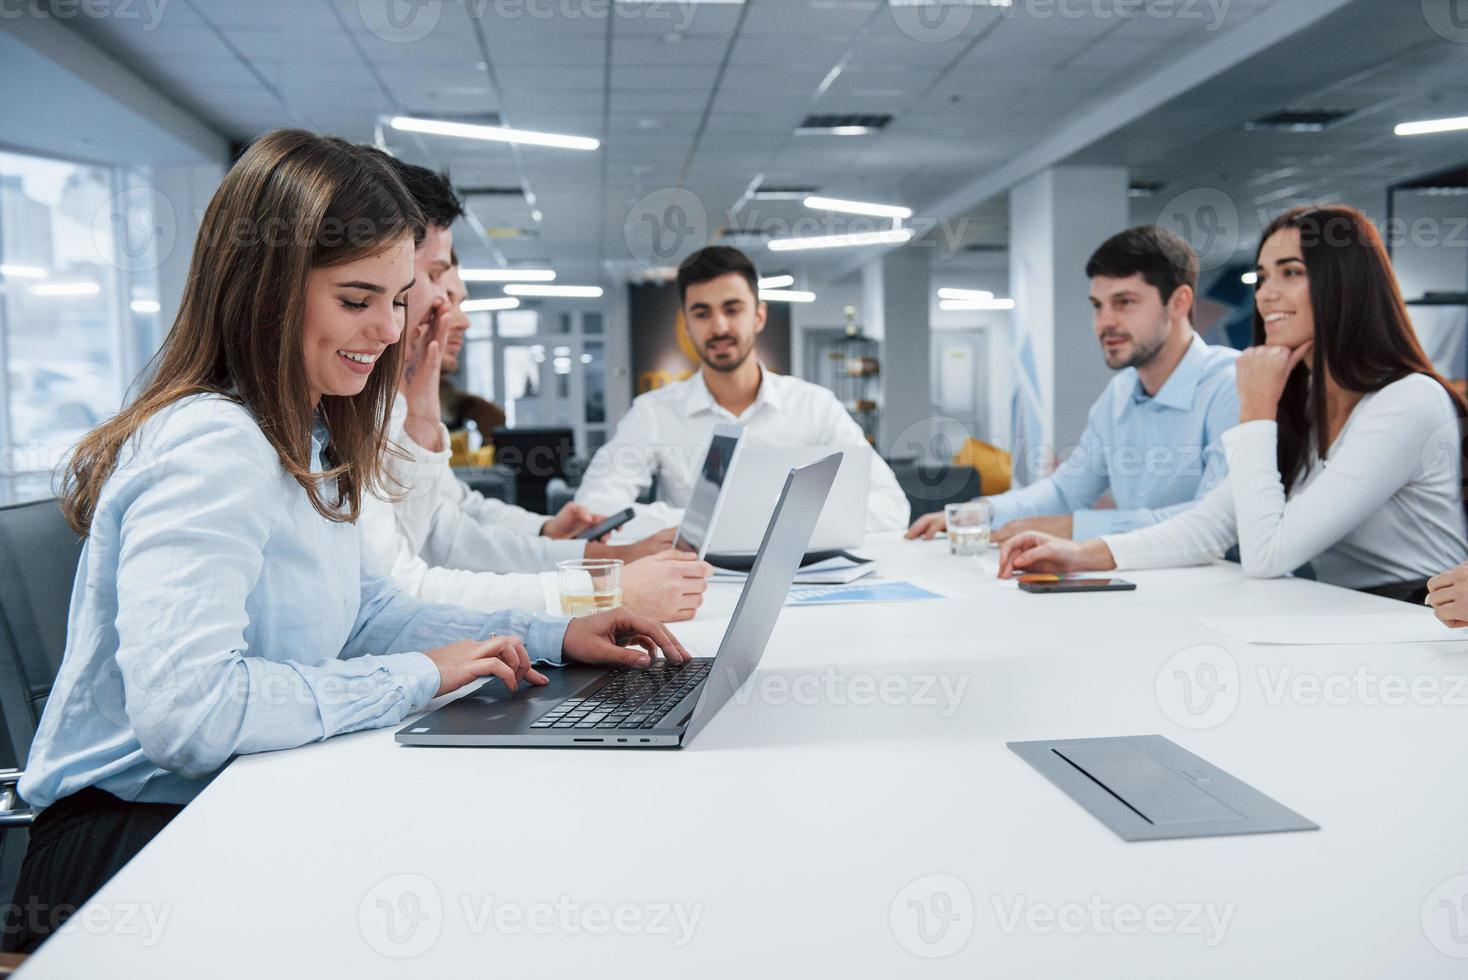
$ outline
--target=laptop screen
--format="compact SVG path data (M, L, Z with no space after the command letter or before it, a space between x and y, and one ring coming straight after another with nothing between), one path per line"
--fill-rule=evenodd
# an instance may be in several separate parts
M715 656L714 665L689 720L684 743L692 739L708 721L756 671L840 465L840 452L816 463L790 471L752 567Z
M742 433L742 427L722 425L716 428L693 486L674 545L676 549L697 554L701 557L708 543L709 535Z

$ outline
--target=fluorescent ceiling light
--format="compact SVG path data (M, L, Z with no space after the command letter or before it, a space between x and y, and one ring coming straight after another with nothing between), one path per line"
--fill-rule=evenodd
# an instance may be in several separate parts
M991 291L956 288L941 288L937 290L937 295L940 300L957 300L986 301L994 299L994 295Z
M873 131L870 127L858 125L848 126L818 127L797 127L794 131L795 135L802 136L827 135L848 137L869 135Z
M939 305L941 310L948 311L992 311L1011 310L1015 308L1015 300L1006 298L996 298L988 300L942 300Z
M465 267L460 269L460 277L466 282L550 282L556 278L556 273L550 269L528 268L469 268Z
M804 199L803 204L807 208L902 220L912 217L912 210L906 207L840 199L817 196L809 196Z
M46 283L32 286L30 291L35 295L42 296L86 296L100 294L101 288L97 282L64 282L62 283Z
M808 196L808 192L804 191L774 190L758 190L751 195L752 199L761 200L800 200Z
M785 287L792 286L795 282L793 275L780 275L758 279L758 288L762 290L769 289L779 289Z
M141 314L158 314L161 310L161 303L156 300L144 300L132 300L129 307L133 312Z
M1468 116L1411 122L1398 124L1395 128L1395 134L1399 136L1421 135L1448 132L1468 129Z
M889 7L947 7L970 6L1008 7L1012 5L1013 0L889 0Z
M1246 271L1241 276L1241 283L1248 285L1256 285L1258 279L1257 272L1253 271Z
M520 307L520 300L513 297L502 297L498 298L472 299L463 301L459 309L466 313L484 312L514 309Z
M389 123L394 130L444 136L579 150L596 150L601 145L598 139L500 127L400 116L394 116Z
M35 278L39 279L47 277L48 273L46 268L11 264L0 264L0 275L17 278Z
M505 294L512 296L580 298L599 298L604 294L600 286L537 285L531 284L509 284L504 287Z
M773 251L781 251L903 243L911 239L913 232L909 229L898 228L881 231L772 240L766 246Z
M760 289L758 298L763 301L805 303L814 301L816 297L815 292L796 290L774 290Z

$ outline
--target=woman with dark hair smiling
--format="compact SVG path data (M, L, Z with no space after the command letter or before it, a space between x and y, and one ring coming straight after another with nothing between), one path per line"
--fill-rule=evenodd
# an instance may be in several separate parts
M1222 436L1230 461L1229 478L1193 509L1147 529L1078 543L1031 532L1010 540L1001 553L1000 574L1177 566L1212 561L1237 542L1246 574L1257 577L1282 576L1309 562L1320 581L1421 602L1430 576L1468 557L1461 428L1468 406L1432 367L1413 332L1385 249L1373 224L1354 208L1332 205L1294 208L1277 217L1263 233L1256 263L1254 345L1236 361L1242 423Z
M407 599L365 562L356 523L363 495L381 488L384 444L422 215L381 152L300 131L277 131L258 139L226 175L203 217L181 306L147 384L133 403L82 440L66 472L63 509L86 542L75 577L63 663L43 715L19 789L38 812L4 930L5 951L32 950L139 850L236 755L295 747L344 732L395 724L430 701L485 676L509 685L545 683L533 660L647 664L656 648L680 662L689 656L660 625L620 610L575 620L513 612L481 613Z

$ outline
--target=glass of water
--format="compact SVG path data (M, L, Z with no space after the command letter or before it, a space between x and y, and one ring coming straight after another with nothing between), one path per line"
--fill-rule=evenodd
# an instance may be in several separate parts
M945 516L950 553L958 555L973 555L985 552L988 547L993 517L993 507L987 500L979 499L972 501L945 505Z
M618 559L575 559L558 562L557 569L559 590L562 613L574 618L621 607L623 599L621 577L623 561Z

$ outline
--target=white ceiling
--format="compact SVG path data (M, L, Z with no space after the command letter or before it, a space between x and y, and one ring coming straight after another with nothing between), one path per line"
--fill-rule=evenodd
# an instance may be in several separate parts
M670 264L718 232L757 173L769 184L814 186L827 195L906 204L920 209L1007 162L1049 132L1094 111L1109 90L1137 81L1250 23L1270 6L1269 0L1148 0L1140 16L1117 16L1143 0L1018 0L1007 10L934 0L929 10L892 8L878 0L750 0L742 6L669 2L632 6L601 0L421 0L416 39L384 27L374 13L397 0L171 0L158 24L118 19L73 21L77 29L222 133L240 141L277 126L298 125L369 142L380 114L497 115L508 125L601 138L601 150L586 153L391 134L391 147L406 159L449 169L460 187L517 186L533 193L544 220L535 223L524 197L473 198L478 226L456 230L461 250L472 264L553 261L563 282L593 281L650 264ZM1123 163L1172 187L1246 184L1266 194L1287 184L1249 184L1270 167L1334 168L1380 184L1382 171L1399 166L1397 145L1353 129L1308 143L1282 137L1240 139L1237 112L1283 108L1314 92L1334 107L1372 101L1408 109L1424 80L1468 114L1462 86L1468 46L1431 34L1416 0L1355 0L1347 27L1315 43L1286 38L1272 53L1278 84L1246 66L1190 95L1199 108L1181 116L1164 108L1098 145L1086 159ZM794 127L807 113L892 113L895 121L878 136L854 138L794 136ZM733 218L736 226L783 226L820 217L794 203L753 201ZM969 241L1004 242L1005 210L993 203L975 210ZM765 269L831 269L829 254L788 259L754 250ZM648 219L664 223L664 253L650 250ZM1344 73L1386 58L1390 69L1351 80ZM488 237L480 229L525 229L520 237ZM1411 30L1386 29L1410 18ZM680 240L667 225L689 228Z

